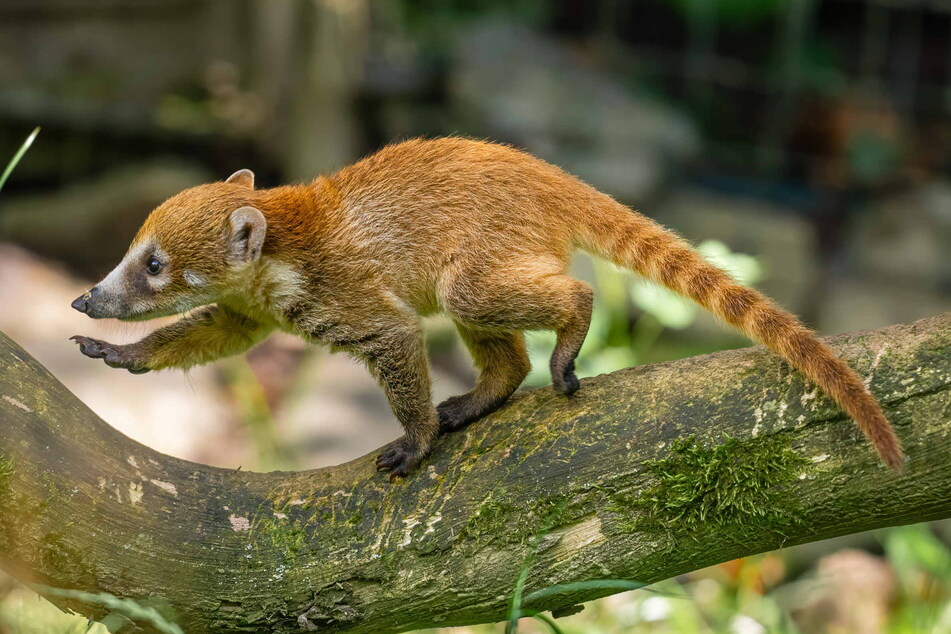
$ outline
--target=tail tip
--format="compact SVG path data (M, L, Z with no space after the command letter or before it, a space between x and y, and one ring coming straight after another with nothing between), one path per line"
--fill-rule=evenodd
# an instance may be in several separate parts
M901 473L904 469L905 463L905 456L901 447L897 442L878 447L878 453L884 464L897 473Z

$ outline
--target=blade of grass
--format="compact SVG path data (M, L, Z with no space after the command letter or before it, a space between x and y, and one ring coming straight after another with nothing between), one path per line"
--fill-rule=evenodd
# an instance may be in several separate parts
M40 131L40 127L38 125L27 138L6 167L2 175L0 175L0 191L2 189L9 176L20 161L33 142Z
M553 633L554 634L565 634L556 623L554 619L544 614L539 613L534 615L534 618L547 624Z
M513 594L510 608L508 621L506 625L505 634L517 634L518 620L522 616L521 607L522 597L529 570L531 567L531 563L534 558L534 552L520 571Z
M529 594L524 599L524 604L531 604L541 600L562 594L567 594L587 590L599 590L604 589L611 590L615 590L619 592L635 590L643 588L648 584L633 581L621 580L593 580L552 586Z

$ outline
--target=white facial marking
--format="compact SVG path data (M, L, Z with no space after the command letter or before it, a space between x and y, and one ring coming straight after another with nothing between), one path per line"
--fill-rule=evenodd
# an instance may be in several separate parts
M150 276L146 279L149 285L153 290L159 290L168 284L171 280L166 276Z
M194 287L198 287L203 286L207 283L205 279L200 275L190 270L185 270L183 274L184 279L190 286Z

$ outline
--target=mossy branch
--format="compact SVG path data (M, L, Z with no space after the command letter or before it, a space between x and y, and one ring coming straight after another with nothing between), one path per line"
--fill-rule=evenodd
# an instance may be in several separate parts
M616 591L617 585L592 586L568 596L537 592L551 585L598 579L626 579L651 582L740 556L857 531L951 516L951 314L911 324L833 338L829 342L867 379L897 428L910 458L903 474L881 467L852 422L776 357L756 347L626 370L584 381L581 392L569 400L546 389L525 391L493 416L443 440L420 472L396 485L372 470L372 455L336 467L300 473L252 473L208 467L161 455L119 434L93 414L23 350L0 334L0 552L6 569L48 586L134 599L172 618L187 632L398 632L424 627L504 620L520 569L530 560L523 596L539 598L528 609L560 609ZM61 593L54 601L93 616L105 608L66 598L82 593Z

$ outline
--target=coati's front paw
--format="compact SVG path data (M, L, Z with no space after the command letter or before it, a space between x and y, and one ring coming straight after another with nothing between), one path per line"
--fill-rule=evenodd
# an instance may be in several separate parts
M555 389L566 396L570 396L576 392L580 387L580 383L575 373L575 363L572 359L561 372L553 372L553 384Z
M386 471L390 473L390 479L393 480L399 477L405 477L414 470L430 453L430 447L423 447L420 443L410 440L406 435L387 446L376 459L376 466L378 471Z
M92 338L77 335L70 338L79 344L81 353L90 358L102 360L111 367L125 369L134 374L141 374L149 371L145 361L132 345L116 345Z

